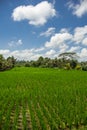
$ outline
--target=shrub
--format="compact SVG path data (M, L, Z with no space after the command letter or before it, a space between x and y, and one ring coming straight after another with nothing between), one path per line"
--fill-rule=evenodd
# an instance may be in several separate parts
M76 65L77 65L77 61L72 60L70 63L70 67L73 69L75 69Z
M82 69L81 65L77 65L76 68L76 70L81 70Z
M85 66L83 66L82 69L83 71L87 71L87 65Z
M67 63L65 67L63 68L66 70L70 70L71 68L70 63Z
M25 65L25 67L30 67L30 64L27 62Z

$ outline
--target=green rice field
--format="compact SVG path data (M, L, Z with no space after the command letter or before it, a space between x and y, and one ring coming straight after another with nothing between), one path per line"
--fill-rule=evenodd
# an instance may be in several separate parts
M83 71L69 70L70 71L64 70L55 69L39 68L28 68L18 67L20 68L15 68L11 70L3 72L0 72L0 130L78 130L87 130L87 72Z

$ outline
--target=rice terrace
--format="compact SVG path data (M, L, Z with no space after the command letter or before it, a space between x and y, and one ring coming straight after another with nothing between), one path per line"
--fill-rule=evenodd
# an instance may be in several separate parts
M70 70L69 71L57 69L49 68L38 68L16 67L11 70L0 72L0 129L3 130L75 130L77 129L82 130L86 130L87 128L87 75L86 71Z

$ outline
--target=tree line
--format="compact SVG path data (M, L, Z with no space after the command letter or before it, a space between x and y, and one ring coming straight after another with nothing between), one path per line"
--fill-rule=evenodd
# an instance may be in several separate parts
M77 57L76 53L72 52L64 52L66 53L61 53L57 58L53 59L47 58L49 57L44 58L41 56L37 59L39 60L34 61L30 61L29 63L29 61L25 63L26 68L27 67L31 66L35 67L39 67L48 68L46 67L51 68L60 68L71 69L75 69L78 63L77 59L78 55Z
M17 66L33 67L37 67L48 68L56 68L69 70L72 69L83 70L87 71L87 62L86 61L84 62L80 62L78 61L79 57L75 52L64 52L66 53L61 53L58 57L53 59L46 57L45 58L41 56L35 61L31 60L33 61L17 61Z
M17 66L18 67L24 66L27 67L35 67L50 68L56 68L69 70L72 69L83 70L87 71L87 62L79 62L78 59L79 58L77 54L74 52L64 52L66 53L61 53L58 57L53 59L46 57L45 58L41 56L35 61L33 60L29 61L19 60L19 61L12 56L7 58L6 60L3 56L3 55L0 54L0 71L2 71L12 69L12 68Z

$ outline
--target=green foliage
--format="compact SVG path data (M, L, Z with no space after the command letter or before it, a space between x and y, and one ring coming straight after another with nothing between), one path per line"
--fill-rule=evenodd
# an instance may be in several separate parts
M32 66L30 67L35 67L50 68L57 68L55 67L59 68L74 69L75 69L76 65L77 65L77 61L76 58L78 57L75 52L66 52L61 54L57 57L59 58L51 59L47 57L45 58L41 56L35 61L32 61L28 62L29 63L29 67ZM27 66L28 68L27 62L26 62L25 66ZM68 64L69 62L69 66Z
M74 69L75 69L77 65L77 61L73 60L71 60L70 63L71 68Z
M74 52L63 52L65 53L61 53L59 56L59 57L64 59L65 60L69 59L72 60L77 60L78 57L76 53Z
M82 65L82 70L85 71L87 71L87 65L83 66Z
M67 63L65 67L63 68L66 70L70 70L71 68L70 63Z
M82 70L82 68L80 64L77 64L76 68L74 69L78 70Z
M36 68L18 67L0 74L0 129L3 130L7 129L10 130L18 129L22 129L49 130L63 130L67 129L72 130L77 129L86 130L87 120L87 74L83 71L76 71L72 70L68 71L56 69L48 68Z
M12 56L13 57L9 57L6 59L2 56L4 55L0 55L0 71L2 71L10 69L14 67L15 65L16 59Z
M26 62L25 65L25 67L30 67L30 63L28 62Z

